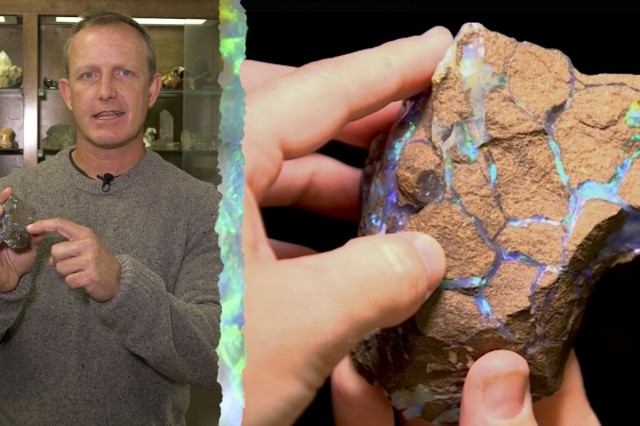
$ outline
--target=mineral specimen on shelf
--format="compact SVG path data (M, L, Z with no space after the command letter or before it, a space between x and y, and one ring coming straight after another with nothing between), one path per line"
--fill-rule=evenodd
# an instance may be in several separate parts
M9 57L3 49L0 53L0 88L16 88L21 86L22 80L22 68L13 64L12 60Z
M41 142L41 148L49 150L60 150L75 144L75 128L65 123L60 123L51 126L47 131L47 136L44 137Z
M195 89L213 89L217 88L217 73L210 71L207 62L199 55L194 62L193 68L191 73L189 73L193 81L193 85Z
M12 194L9 198L3 205L3 211L0 223L0 237L10 248L18 249L26 247L30 241L30 235L26 230L26 226L34 222L35 210L29 205Z
M535 399L551 394L559 387L565 362L591 290L604 270L616 263L628 261L640 253L640 89L640 75L585 75L576 70L562 52L515 40L475 24L465 24L433 76L432 89L406 101L403 114L386 139L377 139L372 148L363 178L363 212L360 229L362 235L409 230L426 231L441 242L447 257L447 271L440 287L415 316L394 328L379 330L367 337L352 353L358 371L369 380L381 383L395 407L403 411L406 417L421 417L441 423L456 422L463 380L471 364L482 355L500 347L520 353L530 363L532 392Z
M54 79L48 77L44 77L43 79L43 83L44 85L47 89L51 89L53 90L58 89L58 82Z
M168 73L162 76L162 84L163 88L168 89L182 89L195 90L193 79L186 75L186 71L184 67L180 66L176 66Z
M163 110L160 114L159 137L159 141L163 143L169 143L173 142L174 125L174 121L172 116L167 110Z
M151 127L147 127L145 131L143 136L143 140L145 147L152 147L157 139L157 131L155 128Z
M14 130L10 128L7 127L0 129L0 148L6 149L17 148L17 144L15 140L16 135Z

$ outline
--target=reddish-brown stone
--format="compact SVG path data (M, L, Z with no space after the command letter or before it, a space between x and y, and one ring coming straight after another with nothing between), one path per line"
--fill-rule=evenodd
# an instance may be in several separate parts
M577 71L561 52L522 42L488 30L476 23L463 26L448 54L435 73L431 90L407 101L407 110L387 139L373 150L365 172L361 234L410 230L426 232L439 240L447 256L446 280L415 316L396 327L372 333L352 354L359 373L384 387L394 405L408 416L455 424L464 377L474 361L489 351L501 348L518 352L530 363L532 392L535 399L554 393L560 385L564 365L591 290L601 273L614 263L631 260L640 250L640 237L632 236L640 226L640 120L640 76L624 75L586 76Z

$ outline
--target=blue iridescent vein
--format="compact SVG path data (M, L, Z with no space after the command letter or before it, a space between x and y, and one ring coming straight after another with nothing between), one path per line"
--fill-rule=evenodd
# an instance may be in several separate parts
M549 269L545 266L540 266L537 271L536 276L530 287L530 298L529 296L531 307L531 312L532 314L537 310L537 305L535 297L535 292L544 274Z
M490 162L489 164L490 182L490 186L493 192L495 192L496 187L495 187L497 179L497 167L494 162Z
M387 152L388 156L386 160L385 175L385 185L389 188L396 188L397 186L396 166L398 163L402 150L411 138L416 128L414 122L408 122L408 128L401 137L392 141L391 148ZM385 192L387 193L386 199L384 204L385 206L383 215L385 219L390 217L392 213L400 213L396 211L392 212L388 211L388 207L397 205L397 197L398 195L396 190L390 190ZM381 220L384 218L380 218L380 232L386 232L386 220ZM398 226L404 225L404 214L394 216L399 217L398 222Z
M631 128L640 128L640 102L635 100L630 106L625 116L625 120L627 125Z
M554 163L559 177L561 181L567 189L570 187L570 183L568 175L565 171L564 166L561 159L560 149L556 141L551 138L549 138L548 142L553 154L554 158Z
M516 227L525 227L533 223L541 223L548 224L552 226L562 226L562 223L539 215L536 215L529 218L523 219L511 219L507 220L507 226Z
M479 306L480 310L484 317L491 318L494 316L492 307L491 306L486 299L482 296L476 296L475 301L476 299L476 304Z
M456 288L461 289L478 288L483 286L486 284L486 280L481 277L469 277L465 278L455 278L445 279L441 282L440 287L444 289L452 289Z
M619 187L631 166L635 154L624 160L616 169L614 174L608 183L603 183L597 182L590 180L584 181L575 188L570 188L569 213L563 220L566 226L565 243L571 234L579 216L586 202L590 200L601 200L626 207L626 203L618 194Z
M445 137L443 127L434 125L433 130L434 134L439 134L444 141L443 152L445 160L449 159L454 145L460 154L467 157L471 163L477 161L479 146L491 138L486 132L484 124L485 112L485 99L488 92L506 84L506 79L504 75L494 75L492 68L484 62L484 40L480 37L475 43L463 46L459 71L462 87L468 94L469 103L473 110L472 116L455 124L449 135Z
M399 137L387 141L383 156L376 168L377 172L373 173L373 178L363 201L365 204L374 205L382 198L384 199L382 210L373 212L364 221L365 234L395 232L404 226L406 214L404 210L397 205L397 182L396 169L402 150L406 144L410 142L412 136L415 131L421 104L420 100L427 94L420 94L413 100L407 101L406 110L396 126L407 126L406 131Z

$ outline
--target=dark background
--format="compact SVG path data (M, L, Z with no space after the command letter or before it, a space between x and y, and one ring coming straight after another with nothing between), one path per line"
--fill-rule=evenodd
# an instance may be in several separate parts
M465 22L479 22L490 30L497 31L521 41L528 41L547 48L557 48L569 57L578 71L588 74L611 73L640 74L638 12L547 13L536 11L514 13L496 12L433 11L432 1L360 2L327 2L243 0L242 5L246 9L248 30L245 55L250 59L296 66L312 61L375 46L394 39L419 34L436 25L446 26L454 35ZM598 283L590 300L575 346L581 364L588 397L603 425L628 424L635 416L639 355L636 307L640 302L639 261L609 271ZM339 246L356 235L357 224L328 219L292 208L263 209L267 230L271 237L307 245L318 250L328 250ZM330 397L327 385L296 424L331 424ZM332 141L321 151L354 165L362 166L367 154Z

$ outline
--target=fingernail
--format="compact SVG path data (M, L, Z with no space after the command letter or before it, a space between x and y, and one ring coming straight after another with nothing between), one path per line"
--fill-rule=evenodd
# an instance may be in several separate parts
M434 26L423 34L424 35L429 35L433 33L444 31L448 31L449 30L442 26Z
M444 275L446 263L444 252L442 248L435 239L424 234L417 233L412 237L412 242L414 246L418 251L422 258L427 270L427 275L430 282L435 282L439 283Z
M529 385L528 377L524 374L512 373L497 377L486 382L483 391L483 401L489 415L496 419L506 420L515 417L523 410Z

